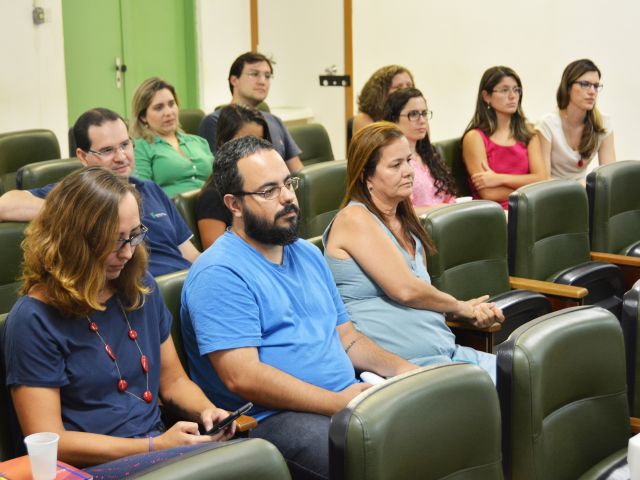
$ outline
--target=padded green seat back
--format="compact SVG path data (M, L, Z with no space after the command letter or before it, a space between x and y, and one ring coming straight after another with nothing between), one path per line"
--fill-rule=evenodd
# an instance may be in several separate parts
M161 462L143 472L127 478L139 480L154 480L177 479L202 480L238 480L249 479L272 480L290 480L290 475L284 459L275 446L265 440L258 438L214 443L207 447L179 456L172 460Z
M183 345L180 324L181 293L184 282L188 273L188 269L155 277L158 286L163 299L173 318L171 334L175 345L176 350L184 368L188 373L188 364L186 354Z
M329 136L325 128L320 123L309 123L290 127L289 132L296 143L302 151L300 158L304 164L306 166L321 162L332 161L334 157Z
M440 141L433 144L443 161L449 168L455 180L458 190L458 196L467 196L471 195L468 180L468 175L462 155L462 143L461 138L454 138L452 139Z
M630 246L640 242L640 161L628 160L605 165L597 168L587 176L587 188L590 210L591 250L626 255Z
M566 180L549 180L528 185L520 188L509 196L509 270L512 275L540 280L552 280L556 273L573 266L590 261L587 196L584 187L578 182Z
M57 138L51 130L43 129L34 129L0 134L0 175L4 191L10 190L16 188L15 179L15 172L22 166L31 163L46 160L60 158L60 149Z
M352 400L344 409L333 416L330 428L330 464L332 480L381 480L414 479L426 480L445 479L449 480L502 479L500 440L500 412L496 390L489 376L477 366L466 364L447 364L424 368L393 378L366 391Z
M498 388L501 401L503 424L503 442L506 477L528 480L576 479L600 462L625 452L630 432L626 389L624 345L621 327L615 316L602 308L590 306L566 309L543 316L515 330L506 342L497 348Z
M0 222L0 313L8 313L19 296L17 292L20 286L18 279L21 272L21 267L23 256L20 245L24 237L24 229L28 223L16 222Z
M322 236L320 235L318 236L313 237L306 239L313 244L323 253L324 253L324 246L322 240Z
M76 158L70 158L66 159L57 159L31 163L21 167L17 172L16 177L16 184L18 189L26 190L38 188L45 186L52 183L57 183L69 174L78 169L82 168L82 163Z
M626 292L623 298L623 306L620 320L625 339L625 347L627 367L627 386L631 416L636 417L640 417L640 330L638 327L640 323L640 280L638 280L631 289Z
M346 160L337 160L339 161L324 162L306 167L295 174L301 179L300 185L296 193L301 211L300 236L306 238L322 235L324 231L339 209L340 204L345 194L346 186Z
M200 193L200 188L186 192L180 193L173 197L173 201L178 211L193 234L192 242L198 250L202 251L202 245L196 218L196 208Z
M14 451L13 446L13 438L10 426L9 419L10 415L9 394L5 384L5 380L6 374L4 366L4 356L3 352L4 346L4 325L6 320L7 314L0 314L0 368L0 413L0 461L4 461L10 459L13 455Z
M180 109L179 114L179 121L182 128L185 133L190 134L197 135L201 120L204 118L205 114L201 109Z
M427 266L433 285L457 298L465 299L477 297L484 294L496 295L510 290L507 257L507 228L504 212L498 203L487 201L475 201L449 205L429 211L422 220L425 228L433 240L437 251L427 255Z

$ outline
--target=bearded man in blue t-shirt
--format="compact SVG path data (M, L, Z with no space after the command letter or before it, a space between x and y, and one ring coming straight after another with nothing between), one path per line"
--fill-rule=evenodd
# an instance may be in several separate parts
M218 151L215 170L216 186L233 218L232 225L216 243L201 255L191 268L182 292L182 331L192 377L222 408L235 409L250 400L256 405L249 413L261 421L249 435L269 440L278 447L287 461L294 478L328 478L328 433L331 415L344 408L351 399L371 385L356 380L354 368L369 370L384 376L393 376L417 367L382 349L353 327L330 273L319 250L308 241L297 239L299 211L295 192L298 182L271 144L254 136L230 141Z

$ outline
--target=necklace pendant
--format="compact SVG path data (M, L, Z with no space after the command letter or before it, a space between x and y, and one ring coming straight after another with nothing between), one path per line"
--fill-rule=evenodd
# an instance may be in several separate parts
M584 164L584 163L583 159L580 159L577 164L579 168L583 168Z
M116 361L116 357L115 354L110 346L111 345L105 344L105 350L108 355L111 359L111 360L115 362Z
M142 355L140 360L142 368L144 372L144 373L148 373L149 369L149 364L148 359L146 355Z
M120 393L124 393L126 390L128 386L128 382L126 380L122 379L120 379L117 384L117 388Z
M148 404L152 402L153 398L153 397L152 393L148 390L147 390L143 393L142 398Z
M90 331L95 332L99 331L98 330L98 326L97 323L93 322L91 322L90 321L89 326Z
M131 328L128 332L128 335L130 339L134 341L136 340L138 335L136 330L132 329Z

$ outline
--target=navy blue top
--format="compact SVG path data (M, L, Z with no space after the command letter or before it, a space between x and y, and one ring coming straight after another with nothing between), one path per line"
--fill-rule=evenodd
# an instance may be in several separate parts
M145 242L149 252L149 271L153 276L157 276L189 268L192 264L183 257L178 247L192 237L192 233L169 198L159 186L153 182L129 177L129 182L135 186L140 195L142 202L142 222L149 230ZM50 184L41 188L29 190L35 196L44 199L56 184Z
M133 329L137 330L139 347L149 359L149 389L154 397L151 404L117 390L118 376L115 364L108 356L98 335L90 330L86 318L65 318L57 309L29 296L22 296L12 309L6 321L4 336L4 354L7 373L6 381L7 387L20 386L60 388L61 412L64 429L123 437L144 437L150 432L163 429L157 402L160 372L160 345L170 336L171 316L163 302L154 279L148 273L144 282L153 289L140 309L126 313ZM140 364L140 353L134 342L128 337L128 327L117 299L114 295L106 302L106 311L90 313L90 318L98 324L100 334L113 349L123 376L128 382L128 390L141 397L146 388L146 380Z

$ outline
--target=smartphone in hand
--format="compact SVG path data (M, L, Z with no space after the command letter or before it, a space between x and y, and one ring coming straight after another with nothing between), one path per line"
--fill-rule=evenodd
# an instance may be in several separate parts
M213 426L209 431L205 432L205 435L214 435L231 425L233 421L250 410L253 406L252 402L248 402L248 403L242 406L227 417L222 420Z

